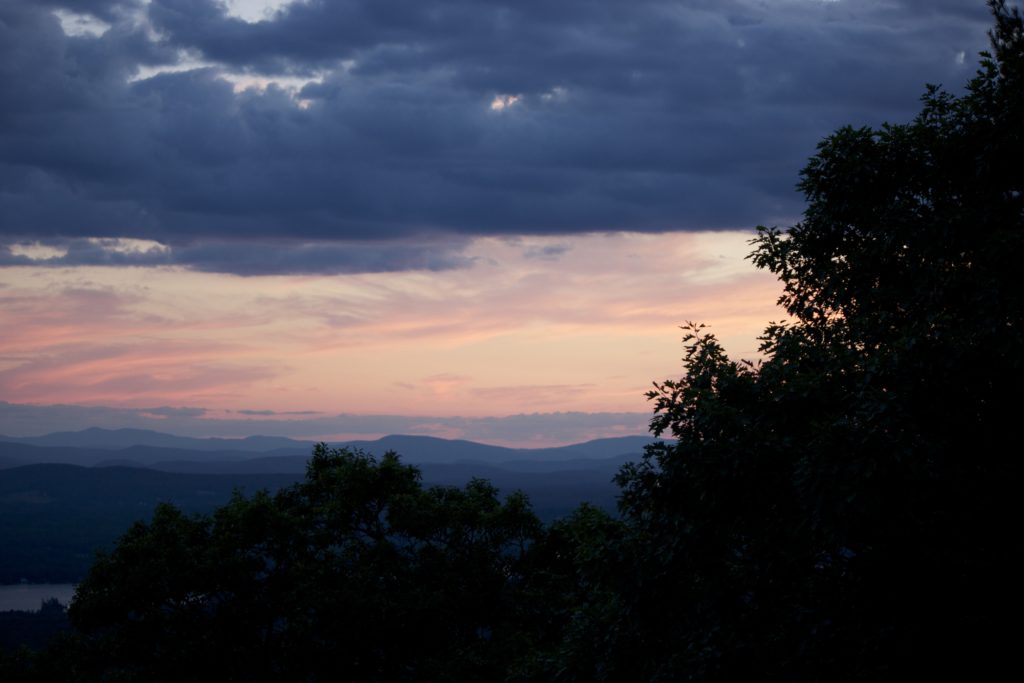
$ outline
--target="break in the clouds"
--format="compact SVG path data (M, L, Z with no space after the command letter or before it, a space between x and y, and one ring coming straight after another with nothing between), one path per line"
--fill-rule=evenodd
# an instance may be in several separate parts
M981 0L566 0L313 0L291 3L225 3L203 0L4 0L0 10L0 265L179 265L202 271L259 274L441 270L469 266L464 252L472 237L732 228L796 220L803 203L793 184L816 141L839 125L903 121L913 114L926 81L957 88L970 76L976 51L985 48L989 16Z
M97 267L65 268L12 267L0 270L0 397L14 405L82 405L76 416L92 415L85 406L114 406L137 423L137 413L168 426L187 417L191 427L223 428L226 420L294 421L297 435L322 436L366 430L373 433L420 430L416 433L480 436L489 417L541 413L643 414L649 407L644 395L651 382L679 372L679 324L687 320L706 321L736 358L756 357L758 332L779 313L774 304L781 287L771 274L754 269L743 257L750 249L748 231L659 234L620 233L573 237L570 246L560 236L476 239L466 250L470 266L442 271L244 278L176 269ZM22 434L49 415L55 422L37 431L63 430L60 413L27 411L10 418ZM366 416L433 416L369 427ZM550 424L541 432L523 432L519 440L553 439ZM606 434L621 423L604 424L599 418L591 434ZM356 416L343 423L316 422L338 414ZM473 431L460 432L454 416L472 421ZM272 434L254 422L245 422L249 428Z

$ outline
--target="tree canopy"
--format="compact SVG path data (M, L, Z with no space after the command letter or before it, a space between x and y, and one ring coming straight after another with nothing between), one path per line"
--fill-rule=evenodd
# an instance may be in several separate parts
M961 667L976 671L999 659L1010 637L994 620L1011 591L1009 547L1018 482L1014 446L1021 407L1024 312L1019 262L1024 244L1024 145L1024 38L1020 14L995 1L991 51L961 97L929 85L920 114L908 124L841 129L821 142L798 183L808 202L803 221L785 231L761 226L751 256L756 265L778 274L785 287L780 302L791 319L768 327L762 339L763 363L734 363L701 325L687 327L684 379L658 383L648 396L655 402L654 432L671 434L678 442L651 449L644 461L622 471L622 513L638 539L638 569L650 583L632 595L638 640L660 651L649 675L675 679L695 670L714 678L874 679Z
M151 521L131 527L112 553L100 557L77 591L69 616L80 637L71 649L83 680L187 681L192 680L478 680L497 677L509 664L501 648L515 611L530 601L518 598L524 554L541 527L521 493L499 500L496 489L480 479L461 487L422 487L416 468L402 464L393 452L377 459L360 451L331 449L322 444L315 448L304 481L275 495L238 496L211 516L187 516L168 504L158 508Z

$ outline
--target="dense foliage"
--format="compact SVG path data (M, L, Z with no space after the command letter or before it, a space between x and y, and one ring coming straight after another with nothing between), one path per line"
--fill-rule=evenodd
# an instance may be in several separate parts
M761 227L752 258L757 265L778 274L785 287L781 301L792 320L768 327L762 341L767 359L757 367L730 361L716 341L697 325L688 328L685 378L656 385L650 396L656 402L655 433L671 433L679 443L651 450L643 462L622 472L622 510L639 543L636 574L646 582L630 593L628 611L636 616L633 642L642 643L651 678L677 679L696 672L703 677L873 679L961 667L975 671L1007 656L1009 635L994 619L1012 592L1010 550L1018 482L1014 446L1021 407L1024 312L1019 260L1024 244L1024 38L1019 14L994 1L993 49L961 98L929 86L919 115L910 124L840 130L822 142L798 185L809 201L803 221L785 232Z
M1024 28L1020 14L993 0L992 50L961 97L929 87L919 117L905 125L840 130L822 142L799 182L809 202L803 221L785 231L760 227L752 256L755 264L780 275L789 321L767 327L760 364L733 362L700 324L687 327L684 377L655 385L653 431L675 437L622 470L619 519L587 506L545 529L520 494L503 499L482 480L461 488L423 488L416 471L389 454L378 462L365 454L317 447L305 481L271 496L238 497L210 517L189 517L168 506L131 529L81 584L70 615L77 634L55 646L35 674L71 680L510 680L605 681L919 679L939 672L980 678L1011 657L1013 631L997 621L1014 594L1015 420L1021 412L1024 312L1018 262L1024 246ZM8 664L11 675L32 675L32 663Z
M169 505L158 508L151 522L134 526L121 540L115 552L100 558L79 588L69 616L81 636L79 664L85 677L156 681L225 680L478 680L496 677L507 665L502 634L514 620L523 554L541 527L521 496L513 495L500 502L495 489L482 480L471 481L465 488L422 488L417 470L388 453L379 462L364 453L320 447L315 448L305 481L271 496L237 497L210 517L187 517Z

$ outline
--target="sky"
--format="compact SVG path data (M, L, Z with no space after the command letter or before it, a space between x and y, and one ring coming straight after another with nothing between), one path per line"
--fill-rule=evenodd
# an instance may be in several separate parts
M253 0L0 0L0 435L23 436L90 427L142 427L191 436L270 434L317 439L370 438L390 433L414 433L516 446L546 446L647 431L651 382L681 375L680 324L705 322L734 358L756 359L760 331L785 315L775 305L781 285L746 260L757 225L786 227L800 220L799 172L821 139L842 125L873 126L912 119L927 82L957 92L973 73L991 20L981 0Z

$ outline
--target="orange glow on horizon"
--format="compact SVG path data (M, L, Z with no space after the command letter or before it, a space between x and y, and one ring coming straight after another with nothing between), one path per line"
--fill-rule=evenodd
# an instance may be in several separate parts
M8 402L135 406L166 405L197 406L216 411L252 407L281 411L409 415L480 416L555 411L649 411L643 395L651 381L679 375L679 326L688 319L707 323L734 357L752 358L756 353L756 339L769 320L781 317L775 303L781 288L772 275L757 271L744 257L749 250L747 231L650 235L616 233L563 238L479 239L467 248L474 265L461 270L333 276L240 277L162 268L0 268L0 394Z

